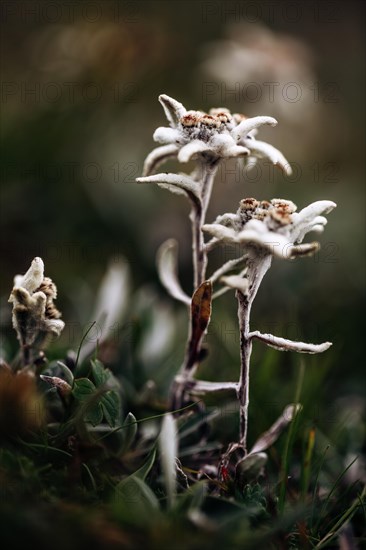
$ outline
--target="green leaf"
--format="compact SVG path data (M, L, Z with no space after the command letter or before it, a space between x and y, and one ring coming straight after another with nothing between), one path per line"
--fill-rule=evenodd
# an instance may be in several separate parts
M119 394L113 390L109 390L105 392L97 389L93 382L86 378L80 378L75 380L72 392L74 398L85 405L85 414L84 419L90 422L95 426L103 421L103 417L110 427L115 427L117 420L119 420L121 405ZM90 399L90 406L86 403Z
M153 448L148 457L147 460L143 466L136 471L133 475L138 478L142 480L145 480L153 465L155 460L156 452L155 448Z
M72 392L74 398L83 404L85 413L83 417L86 422L90 422L94 426L95 426L101 423L103 419L104 410L102 409L101 402L102 397L98 397L96 394L97 389L93 383L88 378L81 378L75 380Z
M95 392L96 388L94 384L89 379L85 378L79 378L74 381L74 386L72 390L72 395L78 400L82 402L86 400Z
M202 480L197 482L183 493L178 495L175 510L180 513L186 513L193 510L199 510L201 507L206 497L207 493L207 480Z
M116 423L119 418L120 412L121 407L120 398L117 392L113 390L111 390L106 392L106 393L102 395L100 403L102 408L105 419L110 427L115 427Z
M122 425L122 433L124 440L122 451L126 451L130 448L132 444L135 439L137 432L137 421L134 415L130 411L124 421Z
M92 377L97 387L105 386L112 390L119 390L120 385L117 379L113 374L111 370L107 368L97 359L91 361L91 371Z
M61 361L57 361L57 364L59 368L60 368L63 375L62 377L66 382L72 386L74 381L74 376L70 369L62 362Z
M103 410L101 406L100 402L99 402L87 409L87 411L85 415L85 421L90 422L93 426L97 426L99 424L103 421Z
M117 517L121 522L133 525L139 525L146 526L147 523L154 523L160 511L159 502L155 495L145 482L134 474L123 480L116 486L113 500L112 509Z
M236 467L236 481L238 485L242 488L247 484L258 478L262 471L268 459L267 453L262 452L250 454L239 461Z
M111 373L108 368L107 370L104 366L98 359L94 359L96 360L91 360L91 369L93 378L96 385L98 387L106 384L110 376Z

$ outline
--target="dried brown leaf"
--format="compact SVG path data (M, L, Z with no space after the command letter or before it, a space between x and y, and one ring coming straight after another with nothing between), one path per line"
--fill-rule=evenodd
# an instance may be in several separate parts
M204 281L193 294L191 305L191 335L189 349L189 367L193 366L197 361L197 358L201 342L210 320L211 314L212 292L212 285L211 281Z

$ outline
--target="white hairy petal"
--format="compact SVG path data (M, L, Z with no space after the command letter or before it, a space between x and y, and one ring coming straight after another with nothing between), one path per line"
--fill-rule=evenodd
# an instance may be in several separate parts
M217 224L225 225L225 226L234 224L238 221L238 217L237 214L227 213L225 213L225 214L217 216L217 217L214 223Z
M258 159L257 158L253 156L249 156L246 160L245 158L245 166L246 170L250 170L255 167L258 161Z
M314 226L325 224L323 214L326 214L332 211L336 206L335 202L324 200L317 201L307 206L298 213L292 214L293 226L291 233L294 242L301 242L306 234L313 229Z
M172 297L188 305L191 305L191 299L182 289L178 279L177 270L178 260L177 262L178 252L178 242L174 239L169 239L160 246L157 253L157 267L160 280L163 285Z
M215 237L210 240L210 241L206 243L204 248L205 248L206 253L207 253L211 252L214 248L220 244L221 244L221 240Z
M244 230L248 230L255 231L259 234L264 234L268 232L268 228L266 224L262 221L257 219L250 219L245 225L245 226Z
M238 275L233 275L231 276L227 276L221 277L220 281L225 285L233 289L238 290L244 294L246 294L248 290L248 279L242 277Z
M153 135L154 141L164 144L183 144L183 139L182 135L180 131L176 129L165 127L158 127L155 131Z
M178 160L183 163L189 162L193 156L210 150L211 149L207 142L206 144L200 140L194 140L189 143L183 146L180 150L178 154Z
M231 136L227 134L216 134L211 138L209 142L210 148L217 156L222 157L235 157L244 156L250 154L247 148L237 144Z
M46 297L44 293L39 291L31 295L27 290L22 287L14 287L10 296L9 302L14 302L14 310L18 310L17 306L24 306L31 312L33 316L42 318L44 316L46 301Z
M288 238L281 234L269 231L262 234L252 230L244 230L237 234L237 243L245 243L248 245L254 245L266 250L275 256L286 259L291 258L291 249L293 245L289 242Z
M310 231L314 232L321 233L325 230L324 229L325 224L316 224L311 227Z
M167 95L162 94L159 96L159 100L163 108L168 121L174 129L177 125L180 118L186 114L186 109L181 103Z
M249 338L255 338L260 340L269 346L281 351L295 351L301 353L307 353L312 354L321 353L329 349L332 344L333 343L327 342L320 344L316 344L293 341L291 340L269 334L263 334L258 331L254 331L249 334Z
M277 121L275 118L267 116L256 116L242 121L241 123L232 130L232 134L234 138L238 140L244 137L251 131L263 125L268 124L272 126L277 125Z
M307 243L295 245L291 247L289 253L291 258L295 258L295 257L312 255L313 254L319 250L320 246L318 242L313 242L311 243Z
M247 147L239 146L235 145L224 150L224 154L222 155L228 158L235 158L248 156L250 153L249 149L245 148Z
M219 240L223 240L226 242L236 242L236 233L234 229L224 226L220 224L212 223L214 224L207 224L203 225L202 229L206 232L214 237Z
M205 224L202 229L213 236L220 240L230 244L237 243L244 244L261 248L271 253L276 256L287 259L291 258L291 250L293 246L286 236L272 231L268 231L264 223L258 220L251 220L246 224L245 229L238 233L232 228L226 227L219 224Z
M21 285L21 283L23 279L23 275L17 274L19 275L15 275L13 280L14 282L14 287L20 287Z
M323 228L324 230L324 226L328 223L327 217L326 219L324 216L319 216L315 217L312 223L313 225L313 227L319 225L321 225Z
M321 200L310 204L295 215L295 223L308 223L312 221L318 217L324 215L322 214L327 214L333 210L337 205L333 201L325 200Z
M237 233L236 242L243 243L252 244L264 249L281 258L289 259L291 256L292 243L287 236L273 231L269 231L266 224L259 220L253 219L246 224L244 229L241 232Z
M29 269L21 279L17 278L17 286L20 286L25 289L32 293L39 287L43 280L44 276L44 265L43 260L39 257L33 258L33 260Z
M291 167L289 163L281 152L277 149L268 143L256 140L252 140L244 139L244 145L250 150L250 154L254 155L260 158L267 158L275 165L277 165L282 168L286 175L291 175L292 171Z
M146 158L144 163L143 172L143 176L148 176L162 163L168 159L172 157L176 156L178 150L178 146L174 144L170 144L155 148Z
M44 329L46 332L50 332L56 336L59 337L65 325L65 323L60 319L45 319L44 322Z

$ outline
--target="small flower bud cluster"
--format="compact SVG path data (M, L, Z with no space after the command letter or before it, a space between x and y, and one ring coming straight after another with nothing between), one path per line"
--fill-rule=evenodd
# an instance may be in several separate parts
M18 274L14 280L15 285L10 295L9 300L13 305L13 326L17 333L18 338L23 348L29 348L34 347L38 349L43 349L47 344L51 336L59 336L64 327L64 322L60 319L61 314L57 309L53 301L57 296L57 290L56 286L50 278L44 276L44 265L42 259L37 257L32 262L31 266L24 276Z

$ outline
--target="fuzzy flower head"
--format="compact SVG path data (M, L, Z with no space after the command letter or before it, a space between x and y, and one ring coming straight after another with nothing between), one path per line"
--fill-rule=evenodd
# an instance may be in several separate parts
M53 301L57 296L57 288L50 278L44 276L44 264L41 258L35 257L28 271L23 275L17 275L14 279L14 286L9 298L9 302L13 303L13 326L17 333L20 342L22 346L35 346L41 349L45 346L51 335L59 336L64 327L64 322L60 319L61 314L56 308Z
M316 201L298 212L295 204L291 201L280 199L274 199L270 201L259 201L253 198L242 199L236 213L219 216L213 224L207 224L203 226L203 230L212 236L214 243L242 244L248 253L263 253L289 259L302 255L312 254L318 250L320 244L316 242L301 244L306 234L311 231L322 232L328 220L322 215L328 213L337 205L331 201Z
M278 123L274 118L267 116L260 116L248 118L240 114L231 114L229 110L224 108L213 108L207 113L201 111L187 110L181 103L166 95L160 95L159 100L163 107L170 126L166 127L159 127L154 134L154 140L163 145L151 151L146 159L143 172L144 176L151 174L161 163L170 158L177 157L179 162L185 163L194 158L200 157L208 163L213 165L224 158L249 157L252 161L258 158L267 158L274 164L280 166L287 174L291 173L290 165L280 151L268 144L255 139L255 133L260 126L267 124L274 126Z

